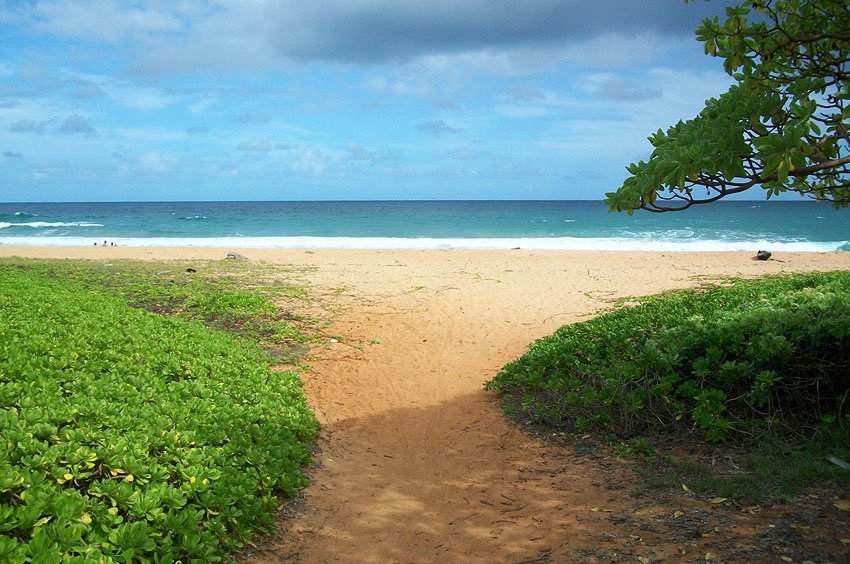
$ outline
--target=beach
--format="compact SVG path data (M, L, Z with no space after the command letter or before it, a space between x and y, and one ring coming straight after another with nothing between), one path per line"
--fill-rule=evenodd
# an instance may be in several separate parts
M250 562L420 562L557 561L627 558L682 560L714 554L718 560L749 559L769 535L792 531L783 516L792 507L781 505L749 511L733 505L714 505L681 489L664 499L632 497L628 488L635 479L627 464L552 444L505 420L493 396L482 387L504 364L520 356L530 343L565 324L587 319L625 299L727 279L780 273L850 269L850 252L777 253L768 261L754 261L755 252L670 252L492 251L176 248L0 246L0 256L118 260L123 259L196 261L225 258L228 252L238 252L249 261L291 267L291 275L307 285L327 319L326 338L314 348L304 380L308 400L324 427L310 484L294 514L281 521L279 534L262 541L244 560ZM809 523L805 542L816 544L840 560L849 557L827 516Z

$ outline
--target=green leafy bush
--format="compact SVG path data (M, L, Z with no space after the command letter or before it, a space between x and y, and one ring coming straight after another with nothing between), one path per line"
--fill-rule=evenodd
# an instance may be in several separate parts
M703 430L708 440L719 441L733 435L749 436L791 430L811 436L829 427L850 427L850 271L768 278L754 281L737 281L734 285L671 294L566 327L532 345L526 355L504 367L486 387L502 394L511 406L535 420L558 427L587 428L593 426L627 436L638 432L669 430L686 425Z
M278 493L292 495L306 482L299 468L308 461L317 423L306 405L296 373L271 371L260 348L201 325L129 308L123 301L19 271L0 269L0 562L107 561L214 561L245 543L253 531L270 529Z

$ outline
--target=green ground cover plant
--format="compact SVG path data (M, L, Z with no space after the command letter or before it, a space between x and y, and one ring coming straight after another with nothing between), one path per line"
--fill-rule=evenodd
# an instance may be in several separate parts
M533 344L525 355L507 365L485 386L499 394L509 416L566 433L591 433L651 461L652 481L662 485L688 482L696 490L721 492L731 497L750 499L785 497L813 482L839 480L850 483L850 473L824 460L831 454L850 460L850 272L831 272L731 281L727 284L642 299L639 305L611 311L587 321L566 326ZM741 466L732 476L717 476L704 464L684 454L691 449L707 452L709 443L723 444L725 456L734 457ZM654 443L674 448L676 456L654 457Z
M129 305L150 311L202 322L207 325L241 335L260 344L271 356L294 365L307 349L304 345L313 338L299 329L299 318L287 310L276 306L275 302L306 299L306 289L280 278L280 268L252 261L148 261L116 260L110 261L6 259L0 261L0 266L36 273L81 286L89 290L123 298ZM190 267L195 273L186 272Z
M53 262L27 263L10 261L0 267L0 562L216 561L245 544L253 532L270 529L279 494L292 495L306 482L300 467L308 461L317 423L306 405L297 373L270 371L266 354L252 342L203 326L199 320L176 319L128 307L131 298L159 293L149 278L127 276L142 289L128 293L127 284L113 284L117 297L84 289L93 283L106 291L120 276L112 269L99 281L84 269L104 268L104 264L76 265ZM269 313L264 301L235 292L221 299L208 290L205 298L189 299L183 290L165 290L168 300L179 294L179 306L220 315L234 312Z
M669 294L560 329L556 333L533 344L524 356L506 366L487 386L514 400L515 407L535 420L580 431L593 427L604 428L624 437L650 430L666 430L684 427L701 429L709 441L775 432L814 436L850 426L850 272L834 272L768 278Z

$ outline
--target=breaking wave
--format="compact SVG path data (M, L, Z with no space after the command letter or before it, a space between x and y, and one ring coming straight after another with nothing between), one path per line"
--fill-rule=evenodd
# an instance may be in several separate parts
M21 227L34 228L44 228L67 227L103 227L103 224L86 222L37 222L12 223L8 222L0 222L0 229Z

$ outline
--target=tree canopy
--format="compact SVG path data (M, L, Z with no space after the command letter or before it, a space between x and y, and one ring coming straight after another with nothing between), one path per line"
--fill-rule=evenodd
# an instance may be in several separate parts
M706 101L705 108L693 119L676 123L665 131L659 130L648 138L654 149L648 160L628 165L629 176L617 191L605 195L610 210L633 212L636 208L657 212L685 209L696 204L708 203L754 188L763 188L768 198L789 191L821 201L831 202L837 209L850 205L850 87L847 80L850 73L850 0L750 0L726 9L725 22L718 17L704 20L695 33L709 55L724 59L724 69L737 80L726 93Z

